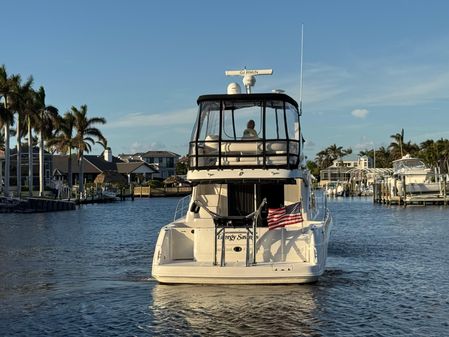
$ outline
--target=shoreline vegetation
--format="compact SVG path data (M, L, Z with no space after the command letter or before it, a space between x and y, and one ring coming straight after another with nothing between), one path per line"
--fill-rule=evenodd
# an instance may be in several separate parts
M79 192L84 193L83 164L84 154L91 152L93 144L99 144L107 149L107 140L95 125L105 125L106 119L102 117L87 117L87 105L82 105L78 108L73 106L63 115L59 114L58 108L46 104L44 86L40 86L36 91L33 87L34 78L30 75L24 83L20 74L8 74L6 66L2 64L0 71L0 146L5 155L5 168L3 173L2 190L5 197L10 197L10 188L11 156L10 141L12 136L16 136L16 194L21 197L22 191L21 153L25 147L28 151L28 197L33 196L33 148L38 145L39 151L39 196L43 197L45 188L44 183L44 150L54 154L69 154L69 167L70 171L72 150L76 153L80 167L79 178ZM71 174L69 174L68 187L72 188ZM23 138L27 143L22 143Z
M10 142L12 137L16 138L15 194L20 197L23 193L22 182L22 176L27 176L28 197L33 197L33 149L37 146L39 150L39 187L38 196L43 197L46 189L44 182L44 157L45 151L54 154L68 155L68 173L67 186L71 191L73 187L71 169L72 154L75 154L80 167L78 193L83 194L86 189L84 185L84 155L90 152L95 144L101 145L105 150L109 149L107 140L97 126L106 124L106 119L102 117L89 117L87 105L73 106L61 116L58 108L46 103L46 94L43 85L37 89L33 88L34 79L30 75L25 82L20 74L8 74L6 66L2 65L0 69L0 150L4 151L5 159L5 168L1 171L2 177L1 194L5 197L9 197L11 193L10 187L11 175L11 154ZM449 173L449 140L441 138L437 140L429 139L419 144L404 140L404 128L401 132L391 135L391 144L387 147L382 146L375 149L360 151L359 155L373 158L375 167L387 168L392 166L393 161L401 158L406 154L422 159L429 167L436 169L441 173ZM321 170L329 167L336 160L352 153L352 149L333 144L317 153L315 159L307 161L307 166L314 176L319 178ZM22 174L21 154L24 150L28 151L28 174Z
M359 152L358 156L367 156L375 160L374 164L376 168L391 168L394 160L401 159L404 155L409 154L413 157L420 158L429 168L436 169L442 174L449 173L449 140L441 138L437 140L429 139L422 142L419 145L410 141L405 142L404 137L404 129L401 129L401 132L391 135L391 144L387 147L381 146L379 148L361 151ZM352 153L352 148L345 149L341 146L334 144L317 153L315 159L307 161L307 166L315 177L320 177L320 171L329 167L336 160Z

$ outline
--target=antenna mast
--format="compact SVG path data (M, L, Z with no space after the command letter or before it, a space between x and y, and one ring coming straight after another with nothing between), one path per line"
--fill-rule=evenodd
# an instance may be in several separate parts
M301 44L300 63L300 81L299 104L299 114L301 117L302 113L302 100L303 82L303 30L304 24L302 24L301 27Z

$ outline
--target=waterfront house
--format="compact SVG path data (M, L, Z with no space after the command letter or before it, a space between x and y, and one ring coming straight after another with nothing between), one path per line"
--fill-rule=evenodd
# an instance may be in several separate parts
M17 149L13 147L10 151L10 191L15 191L17 184ZM23 144L21 154L21 186L28 186L28 146ZM39 148L34 146L32 150L33 160L33 190L39 190ZM52 164L52 154L44 150L44 182L45 186L49 186L51 180ZM5 168L5 154L3 150L0 150L0 181L3 183Z
M121 154L117 157L125 162L142 161L154 167L159 171L153 175L154 178L158 178L165 179L176 174L176 165L179 160L180 155L169 151L148 151L144 153L126 154Z
M139 184L147 180L152 180L158 173L157 167L150 165L145 162L139 161L134 161L130 162L116 162L117 172L118 172L127 177L128 184L134 182Z
M367 169L373 167L373 162L371 157L365 156L359 156L352 154L350 154L337 159L327 168L320 171L320 185L325 186L329 184L329 183L346 182L350 180L351 172L355 169Z
M111 150L107 149L100 155L84 155L84 178L86 183L92 183L98 175L107 172L116 172L123 175L128 183L140 183L146 180L153 178L155 174L159 174L157 168L142 161L134 162L126 162L117 157L113 156ZM69 160L67 155L55 155L53 158L53 175L56 180L62 180L63 182L67 182L68 176L68 164ZM79 164L76 155L72 155L71 161L72 181L75 185L79 183Z

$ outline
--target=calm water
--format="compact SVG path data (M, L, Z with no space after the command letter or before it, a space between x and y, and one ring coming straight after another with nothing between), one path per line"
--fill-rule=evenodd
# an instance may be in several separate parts
M445 336L449 336L449 207L414 207L404 208L373 205L369 199L340 199L329 201L335 220L330 246L327 271L318 283L310 285L276 286L175 286L159 285L149 277L153 248L160 227L171 219L178 199L138 200L112 204L86 206L77 211L45 214L0 214L0 336L207 336L211 335L224 336Z

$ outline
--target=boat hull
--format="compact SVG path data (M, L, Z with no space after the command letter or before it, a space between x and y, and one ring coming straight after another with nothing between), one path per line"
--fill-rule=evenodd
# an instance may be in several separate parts
M227 266L223 267L210 265L208 266L183 266L179 265L161 266L156 267L153 273L153 277L158 281L162 283L175 284L181 284L185 283L190 284L294 284L309 283L317 281L324 271L324 266L314 266L297 263L286 263L284 264L260 264L248 267L244 266Z
M324 269L310 266L306 267L302 265L288 263L284 265L259 265L248 267L243 266L239 267L197 266L193 267L167 266L160 266L154 271L153 276L159 283L179 284L183 283L196 284L270 284L309 283L317 281L319 276L323 274Z
M311 222L304 228L284 228L276 230L259 229L256 246L256 264L251 259L247 260L245 256L252 256L252 247L245 247L245 238L242 232L233 231L226 234L225 245L225 256L221 258L221 244L217 247L218 254L215 262L213 245L208 246L204 243L212 242L213 228L193 229L184 225L173 223L162 228L156 246L152 269L152 276L161 283L176 284L296 284L315 282L324 273L327 256L328 243L332 224L332 220L329 215L324 222ZM202 245L195 245L195 237ZM238 238L243 238L239 243ZM247 255L245 249L249 249ZM235 247L239 247L236 252Z

